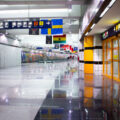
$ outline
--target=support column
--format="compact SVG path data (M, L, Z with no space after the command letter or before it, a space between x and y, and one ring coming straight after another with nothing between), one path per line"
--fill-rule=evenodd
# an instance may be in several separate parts
M84 73L88 73L93 74L93 36L88 36L84 38Z

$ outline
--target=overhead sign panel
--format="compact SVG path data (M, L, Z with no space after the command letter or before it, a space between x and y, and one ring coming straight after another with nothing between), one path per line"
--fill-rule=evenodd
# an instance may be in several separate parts
M53 43L66 43L66 35L56 35L58 36L53 36Z
M46 36L46 44L52 44L52 36Z
M113 36L118 34L119 32L120 34L120 22L118 23L117 24L113 26L109 29L103 33L102 34L102 40L106 39Z
M41 29L41 34L50 35L64 34L63 33L63 19L52 19L51 22L51 28L47 28Z
M37 28L52 28L52 24L51 20L41 20L39 21L8 21L0 22L0 29L22 29Z
M29 35L39 35L39 29L37 28L30 28L29 31Z
M5 21L3 22L2 21L0 22L0 30L5 30L5 29L33 29L33 30L35 29L36 30L36 29L42 29L40 30L40 34L44 34L44 35L62 35L63 34L63 19L51 19L52 20L44 19L44 20L30 20L30 21ZM32 33L33 34L34 33L34 30L33 33L31 32L31 30L30 30L30 33Z

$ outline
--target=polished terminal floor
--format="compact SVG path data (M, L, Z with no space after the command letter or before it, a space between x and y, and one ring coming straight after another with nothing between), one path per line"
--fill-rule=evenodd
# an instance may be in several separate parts
M103 76L95 76L89 74L85 74L81 71L79 71L78 62L76 61L65 61L67 62L47 63L26 63L21 65L21 66L3 69L0 69L0 120L93 120L95 119L104 120L103 111L102 113L103 105L103 87Z

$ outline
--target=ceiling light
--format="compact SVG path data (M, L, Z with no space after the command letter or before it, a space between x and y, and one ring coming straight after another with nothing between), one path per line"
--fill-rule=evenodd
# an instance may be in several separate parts
M71 9L65 8L63 9L32 9L29 11L36 12L66 12L71 11Z
M85 35L86 37L88 35L88 31Z
M5 14L9 13L7 14L16 13L25 13L26 12L27 14L28 10L30 12L41 12L42 14L42 12L46 13L50 13L51 11L51 13L62 12L71 12L73 10L71 9L66 8L62 9L37 9L23 10L4 10L0 11L0 14Z
M109 4L101 14L100 17L103 17L104 15L115 2L117 0L112 0Z
M91 29L93 29L95 25L94 23L91 27Z
M18 13L22 13L22 14L29 11L27 10L2 10L1 9L0 14L9 14L14 13L14 14Z
M112 0L108 6L109 7L110 7L114 4L116 0Z
M109 7L105 7L107 8L101 13L100 17L103 17L105 13L109 10Z

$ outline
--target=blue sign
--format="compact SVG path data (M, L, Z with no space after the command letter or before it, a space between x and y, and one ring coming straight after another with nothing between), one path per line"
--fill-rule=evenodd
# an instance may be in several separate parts
M63 34L63 19L53 19L51 20L52 28L48 29L49 28L44 29L41 29L41 34L48 35L48 34L51 35Z
M78 47L74 47L73 50L74 51L78 51Z
M43 49L43 47L38 47L35 49Z
M10 21L0 22L0 29L22 29L37 28L52 28L52 24L51 20L41 20L39 21Z

